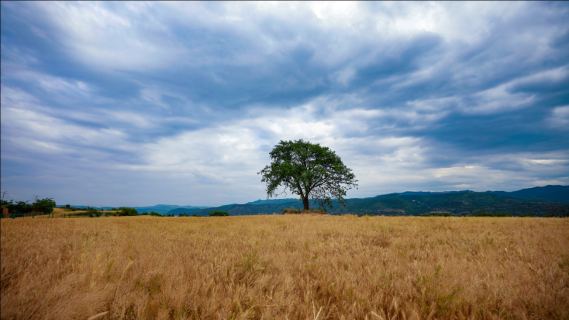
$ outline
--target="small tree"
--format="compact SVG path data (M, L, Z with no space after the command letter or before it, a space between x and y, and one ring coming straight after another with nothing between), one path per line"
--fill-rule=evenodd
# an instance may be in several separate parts
M9 206L8 207L10 212L17 213L27 213L31 211L32 209L32 205L27 203L29 202L27 201L17 201L16 203Z
M272 162L259 172L262 176L262 182L266 182L267 187L266 191L268 197L276 196L278 188L282 186L286 190L300 196L305 210L309 210L309 199L313 199L318 203L320 208L332 207L332 198L337 199L340 204L345 206L344 196L348 190L357 186L357 181L351 169L347 168L336 154L327 147L323 147L318 144L314 144L300 140L294 141L280 141L270 153Z
M36 199L32 206L35 209L37 209L41 211L46 214L51 214L56 206L56 202L51 198L46 198L44 199Z
M122 216L137 216L138 214L137 210L133 208L125 207L119 207L119 215Z

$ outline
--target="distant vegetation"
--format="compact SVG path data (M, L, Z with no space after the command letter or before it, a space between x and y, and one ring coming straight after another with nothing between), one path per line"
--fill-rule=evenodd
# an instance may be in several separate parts
M334 215L354 214L359 216L366 215L409 216L481 216L504 217L510 216L531 217L569 217L569 204L562 202L545 202L528 200L517 198L522 196L533 199L562 199L569 198L569 186L546 186L520 190L507 193L494 191L490 192L459 191L453 192L408 192L389 194L369 198L357 199L346 199L346 207L337 206L337 200L332 200L333 208L329 208L327 213ZM165 217L172 217L209 216L210 211L223 211L230 215L250 215L288 213L319 212L323 210L303 210L304 204L298 199L283 199L259 200L245 204L234 204L211 208L190 206L184 207L169 205L160 205L149 207L121 207L117 210L109 207L94 208L86 206L72 206L68 204L62 207L66 211L88 211L90 216L113 215L127 216L146 215ZM52 198L37 199L32 203L25 201L2 200L2 206L8 208L10 213L27 214L32 212L39 213L52 213L56 203ZM136 208L160 208L160 210L141 210ZM319 206L316 200L310 200L310 205ZM508 194L516 197L508 197L501 194Z
M119 207L118 212L120 216L137 216L138 214L137 210L133 208L127 207Z
M422 195L413 195L395 194L383 195L371 198L359 199L347 199L346 207L336 206L326 212L334 215L353 214L362 215L417 216L429 215L434 216L438 215L445 216L476 216L477 213L495 216L538 216L545 217L549 216L566 217L569 212L569 207L564 204L532 201L479 192L465 191L466 192L441 193ZM221 210L226 211L231 215L250 215L280 213L285 209L302 210L303 204L298 200L292 200L288 202L271 204L271 202L256 204L238 204L228 205L202 210L192 211L197 215L205 215L212 210Z
M220 210L216 210L208 213L208 214L210 217L223 216L229 216L229 213L225 211Z
M19 201L15 202L12 200L6 201L8 200L1 199L1 207L5 207L8 208L9 212L12 213L24 214L33 212L36 213L48 214L52 213L56 205L55 201L51 198L46 198L42 199L37 199L32 203L27 203L30 201Z
M164 214L169 215L176 215L183 216L199 210L203 208L199 207L191 207L189 208L185 207L181 207L183 208L179 208L173 209Z

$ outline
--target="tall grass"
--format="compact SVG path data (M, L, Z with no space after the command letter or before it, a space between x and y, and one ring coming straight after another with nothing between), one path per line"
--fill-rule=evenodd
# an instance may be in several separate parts
M259 216L160 219L153 217L45 219L2 219L1 227L1 319L173 319L393 319L534 318L569 319L569 219L508 218L369 217L313 215Z

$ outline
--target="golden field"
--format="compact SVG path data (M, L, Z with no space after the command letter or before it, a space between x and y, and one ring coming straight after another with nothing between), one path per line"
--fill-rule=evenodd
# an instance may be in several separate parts
M569 319L569 219L542 218L367 217L312 215L268 215L256 216L196 218L119 217L39 219L35 218L1 219L1 319L385 319Z

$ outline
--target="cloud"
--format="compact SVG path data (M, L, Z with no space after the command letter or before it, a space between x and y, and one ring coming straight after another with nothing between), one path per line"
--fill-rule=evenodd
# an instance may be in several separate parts
M198 205L244 202L262 197L264 188L256 173L269 162L268 153L279 140L304 139L331 147L357 175L361 188L349 192L349 196L371 196L381 193L410 190L502 189L513 190L547 183L569 184L568 153L569 58L566 53L569 46L569 6L562 2L476 3L343 3L234 2L144 3L35 3L3 2L1 12L2 186L14 194L56 193L64 202L112 200L114 204L188 203ZM68 185L80 181L84 187L77 190Z
M569 106L561 106L553 109L550 116L546 120L549 124L553 128L566 131L569 130Z

